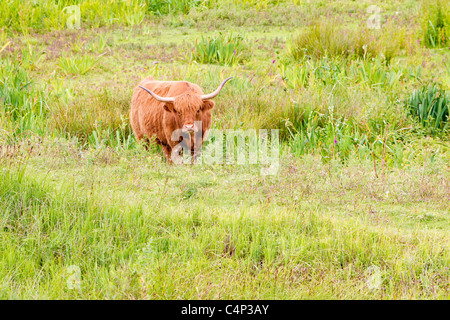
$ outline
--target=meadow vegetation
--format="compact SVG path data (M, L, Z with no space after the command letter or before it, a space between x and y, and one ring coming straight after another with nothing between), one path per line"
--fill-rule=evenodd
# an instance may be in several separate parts
M332 299L449 298L450 146L450 7L445 0L380 1L380 29L369 28L367 22L372 16L365 1L235 0L23 1L13 0L0 2L0 298L85 299ZM132 92L140 80L150 75L161 80L186 80L200 85L208 93L225 78L234 77L215 100L213 129L280 129L280 168L276 176L260 176L261 164L172 166L163 161L160 147L152 146L149 151L135 141L129 123L128 113ZM80 7L81 29L67 29L71 5Z

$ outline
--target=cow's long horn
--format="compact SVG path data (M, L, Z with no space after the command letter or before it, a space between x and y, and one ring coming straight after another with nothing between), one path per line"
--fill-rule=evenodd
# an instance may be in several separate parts
M140 86L138 86L142 89L146 91L157 100L161 102L174 102L175 99L172 97L162 97L154 93L148 89L144 87Z
M225 79L214 92L211 93L206 95L202 95L201 98L203 100L211 99L215 97L219 94L226 82L233 78L232 77L228 77L230 78Z

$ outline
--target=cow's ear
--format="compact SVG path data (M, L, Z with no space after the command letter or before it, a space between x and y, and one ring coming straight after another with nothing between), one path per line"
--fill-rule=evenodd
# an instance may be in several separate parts
M215 102L211 100L207 100L203 101L203 103L202 110L205 111L209 110L213 108L214 108L215 104Z
M173 112L174 110L174 108L173 103L172 103L168 102L170 103L165 103L163 107L165 111L169 112Z

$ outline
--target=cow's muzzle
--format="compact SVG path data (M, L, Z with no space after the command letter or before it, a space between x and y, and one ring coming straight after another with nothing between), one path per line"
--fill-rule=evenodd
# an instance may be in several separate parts
M191 125L184 125L183 127L183 131L186 132L193 133L197 130L194 129L194 125L193 124Z

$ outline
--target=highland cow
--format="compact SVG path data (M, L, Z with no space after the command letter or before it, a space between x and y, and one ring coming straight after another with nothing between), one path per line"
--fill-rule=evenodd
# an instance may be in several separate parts
M183 137L177 139L173 139L173 135L174 131L178 130L191 138L191 147L192 155L196 156L206 138L211 125L211 111L215 104L211 99L218 95L227 81L232 77L225 79L214 92L205 95L199 86L185 81L155 81L151 76L138 83L140 84L135 88L132 99L130 115L130 122L137 141L145 139L147 143L151 142L155 142L161 145L163 150L164 156L171 162L172 151L174 147L182 141ZM201 123L201 128L198 128L195 124Z

